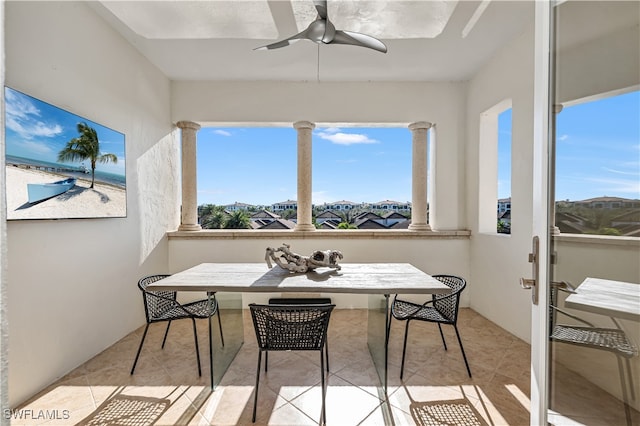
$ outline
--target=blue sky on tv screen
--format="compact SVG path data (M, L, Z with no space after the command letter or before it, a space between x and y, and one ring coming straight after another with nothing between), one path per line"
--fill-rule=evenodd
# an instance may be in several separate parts
M125 136L121 133L47 103L5 86L5 149L7 157L17 157L27 159L33 162L52 163L58 163L57 158L58 154L68 141L79 136L76 125L81 122L85 122L96 130L99 140L101 153L109 153L114 154L119 158L116 164L110 163L98 164L95 170L125 176ZM76 167L83 163L88 169L90 165L88 161L76 163L65 163Z

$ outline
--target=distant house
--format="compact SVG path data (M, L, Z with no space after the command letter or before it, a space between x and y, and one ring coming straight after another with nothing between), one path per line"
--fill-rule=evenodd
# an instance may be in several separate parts
M572 233L577 234L586 233L588 230L585 219L581 217L574 214L568 213L562 213L556 212L555 219L555 226L559 229L561 233Z
M396 211L390 211L382 216L382 219L381 224L383 224L386 228L391 227L400 222L408 221L407 217L401 214Z
M355 222L355 226L359 229L387 229L387 227L372 219L368 218L364 218Z
M611 227L615 228L619 230L623 236L631 236L636 237L640 236L640 210L633 210L626 213L617 216L611 219Z
M276 203L272 205L272 210L275 212L279 212L289 210L297 210L297 201L293 200L289 200L277 203Z
M246 211L255 206L252 206L254 205L243 203L235 202L235 203L227 205L224 206L226 211L230 212L241 211Z
M574 202L573 204L575 205L593 209L610 209L633 208L640 208L640 200L636 199L629 199L617 197L609 197L606 196L602 197L598 197Z
M362 204L361 203L357 203L345 200L340 200L342 201L338 201L331 203L327 203L323 206L328 210L343 211L351 210L362 206Z
M354 222L363 221L364 219L368 219L376 221L379 221L382 225L383 217L373 212L366 211L361 213L354 218Z
M507 197L509 198L498 199L497 211L499 215L507 211L511 211L511 197Z
M268 223L278 219L282 217L270 211L266 210L260 210L250 216L250 220L253 221L259 221L264 223Z
M266 224L258 229L292 229L296 226L295 222L286 219L282 219L280 218Z
M322 224L326 222L333 222L338 223L342 222L342 217L330 210L326 210L316 216L316 221L318 224Z
M411 220L409 219L405 221L398 222L391 226L390 227L389 229L408 229L409 225L411 224Z
M336 224L332 221L328 220L330 221L321 222L323 223L319 224L318 229L337 229L337 224Z
M411 202L401 202L390 200L384 200L379 202L371 204L371 208L376 209L382 210L403 211L407 212L411 210Z
M500 221L504 223L506 227L506 228L510 230L511 226L511 212L510 210L502 212L498 216L498 221Z

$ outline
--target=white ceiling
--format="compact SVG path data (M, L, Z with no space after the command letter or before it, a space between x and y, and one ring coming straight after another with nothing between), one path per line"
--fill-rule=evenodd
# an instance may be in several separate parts
M263 80L286 81L454 81L467 80L498 50L534 23L534 2L523 0L510 1L498 0L469 1L445 0L376 1L360 0L328 0L328 16L338 29L366 33L382 40L389 47L386 54L360 47L340 45L318 45L306 40L281 49L256 52L254 48L286 38L303 30L317 16L312 0L234 0L192 1L172 0L150 1L117 1L88 2L96 12L172 80Z

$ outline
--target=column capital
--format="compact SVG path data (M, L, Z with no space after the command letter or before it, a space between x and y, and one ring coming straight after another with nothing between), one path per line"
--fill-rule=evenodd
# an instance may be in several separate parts
M420 129L428 129L432 127L432 123L424 121L417 121L419 122L414 122L408 125L408 128L412 131Z
M553 107L553 111L555 114L559 114L563 109L563 105L561 104L554 104Z
M189 121L179 121L175 124L181 129L190 129L196 131L200 130L201 126L197 123Z
M294 123L293 122L293 126L296 130L299 129L305 129L305 128L309 129L313 129L315 128L315 124L311 122L307 121L298 121Z

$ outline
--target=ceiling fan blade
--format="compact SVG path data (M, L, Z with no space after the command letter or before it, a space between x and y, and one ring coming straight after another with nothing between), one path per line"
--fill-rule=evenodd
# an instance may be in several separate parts
M355 32L336 30L335 35L331 43L340 44L352 45L369 48L384 53L388 52L385 44L379 40L371 36Z
M324 19L328 19L327 5L327 1L325 0L314 0L313 2L316 9L320 18Z
M286 47L302 39L308 39L308 34L309 30L308 28L303 31L295 35L283 40L263 46L257 47L252 50L271 50Z

